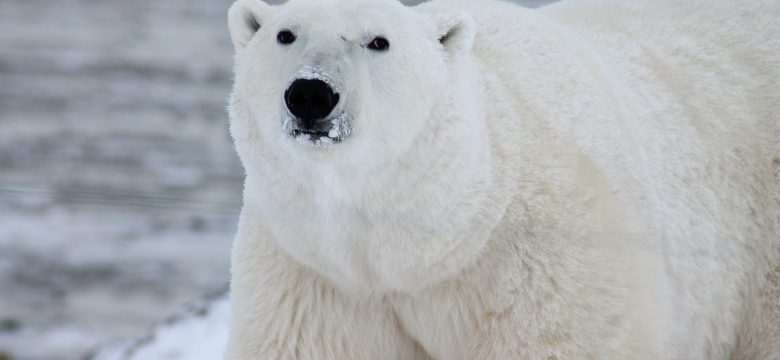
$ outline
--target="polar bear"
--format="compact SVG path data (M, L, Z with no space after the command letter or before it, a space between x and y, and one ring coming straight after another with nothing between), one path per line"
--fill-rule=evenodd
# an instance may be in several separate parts
M228 12L229 27L235 49L235 83L229 106L231 134L246 171L243 207L233 253L231 328L227 359L780 359L780 21L780 3L775 0L736 1L675 1L569 0L532 10L493 0L455 1L437 0L410 8L392 0L294 0L277 7L256 0L238 0Z

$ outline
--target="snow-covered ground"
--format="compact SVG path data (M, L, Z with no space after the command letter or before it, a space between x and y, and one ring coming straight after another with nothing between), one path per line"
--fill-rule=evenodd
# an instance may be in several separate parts
M179 315L160 325L146 337L139 340L126 341L106 345L98 351L90 356L90 360L212 360L221 358L227 340L228 328L229 303L227 297L223 296L208 302L191 307Z
M224 108L230 85L232 51L225 24L226 10L233 0L0 0L0 359L29 360L81 360L90 350L100 347L100 359L216 359L225 336L227 304L224 298L152 330L152 326L211 294L227 289L230 240L235 229L240 201L242 171L229 139ZM209 349L177 347L191 344L210 345ZM548 0L525 0L525 5L540 5ZM122 339L148 339L140 344Z
M111 340L144 336L152 325L206 294L227 288L229 247L240 203L242 171L229 141L224 108L231 78L231 47L223 18L231 0L102 0L0 0L0 353L15 360L66 360L82 358L88 350Z

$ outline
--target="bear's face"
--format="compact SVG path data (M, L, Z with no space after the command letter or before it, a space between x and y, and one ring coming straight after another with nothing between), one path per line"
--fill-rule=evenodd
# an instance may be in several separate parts
M420 13L393 0L294 0L276 8L257 0L240 0L230 9L229 24L236 51L236 81L233 98L243 103L247 119L232 120L247 122L242 131L257 132L245 135L261 140L264 146L279 147L286 152L316 157L320 161L329 155L356 160L368 153L375 163L401 156L421 133L433 130L427 121L436 105L447 97L452 57L464 51L473 36L466 29L464 19L453 16Z
M483 119L477 62L472 60L471 45L475 36L475 24L466 14L430 5L408 8L393 0L293 0L277 8L257 0L238 0L229 11L229 26L236 52L236 76L230 107L232 136L246 171L243 212L260 216L279 245L297 260L345 286L399 288L423 286L453 270L448 260L421 254L442 245L441 254L450 254L451 240L465 231L451 224L469 224L469 231L479 228L469 219L472 213L461 206L451 206L458 194L481 194L474 185L487 184L490 173L486 159L490 150ZM482 210L481 201L464 201ZM447 229L442 233L432 234L430 229ZM472 243L460 250L482 247Z

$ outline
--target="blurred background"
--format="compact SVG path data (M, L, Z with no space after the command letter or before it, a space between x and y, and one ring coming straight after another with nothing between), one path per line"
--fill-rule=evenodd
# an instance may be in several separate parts
M149 339L154 325L183 311L193 316L207 316L208 305L189 306L199 310L186 312L187 305L217 297L228 288L230 245L241 203L242 170L229 138L225 107L232 76L232 48L226 26L226 12L233 0L0 0L0 360L71 360L96 356L96 349L127 340ZM540 6L549 0L516 1L526 6ZM188 358L179 352L163 358ZM132 358L127 350L114 358Z

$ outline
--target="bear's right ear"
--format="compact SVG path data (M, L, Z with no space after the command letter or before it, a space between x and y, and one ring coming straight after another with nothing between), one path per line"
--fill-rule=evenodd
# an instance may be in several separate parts
M464 12L460 11L447 11L434 14L435 29L437 38L447 52L453 54L466 52L470 52L476 35L476 25L472 17Z
M261 0L237 0L230 8L228 12L228 26L234 46L237 52L244 48L260 28L270 22L276 12L275 8L267 4Z

